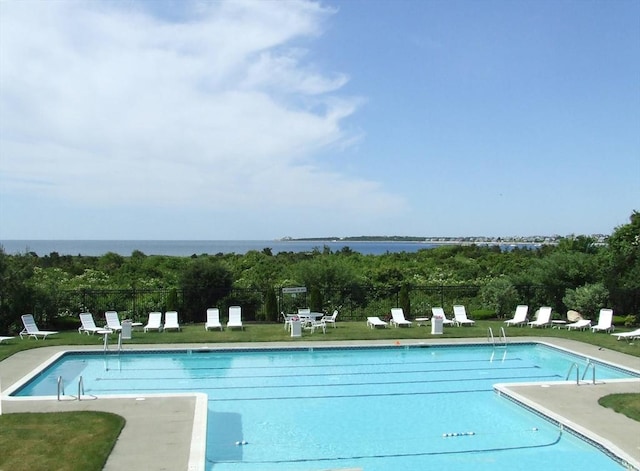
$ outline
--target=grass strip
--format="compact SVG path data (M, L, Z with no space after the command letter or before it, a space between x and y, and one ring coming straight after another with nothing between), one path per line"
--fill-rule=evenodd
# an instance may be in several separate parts
M94 471L102 470L125 423L125 418L107 412L79 411L77 412L42 413L16 413L0 415L0 470Z
M613 394L602 397L598 401L600 405L612 409L616 412L621 413L634 420L640 422L640 393L622 393L620 394Z
M125 344L178 344L185 343L222 344L232 342L285 342L294 345L298 342L312 342L358 340L381 340L469 338L487 339L488 328L492 327L495 337L499 336L500 328L504 326L503 321L477 321L475 326L467 327L445 327L444 334L436 336L430 334L431 326L418 326L416 321L411 328L370 329L364 321L339 321L336 328L328 326L325 334L317 331L313 334L305 331L302 338L293 339L281 323L245 323L245 329L205 331L203 324L188 324L183 326L181 332L148 332L134 331L133 339L124 341ZM565 338L595 345L604 348L640 357L640 341L629 342L618 340L610 334L562 329L518 327L506 327L506 335L509 340L524 336ZM103 337L99 335L86 336L74 330L59 333L44 340L14 338L0 343L0 361L19 351L40 347L60 345L89 345L102 346ZM112 334L109 343L113 349L117 341L117 335Z

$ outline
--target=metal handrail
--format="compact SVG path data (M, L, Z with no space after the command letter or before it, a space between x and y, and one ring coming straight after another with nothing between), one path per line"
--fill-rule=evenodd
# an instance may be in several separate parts
M565 380L568 380L571 373L575 366L576 374L576 384L579 385L579 367L578 363L574 362L575 363L572 363L566 376Z
M487 334L487 342L491 342L494 347L496 346L496 340L493 332L492 327L488 327ZM500 331L499 340L504 346L505 347L507 346L507 342L506 333L504 327L501 327Z
M589 369L590 367L592 370L592 384L596 385L596 380L595 363L594 363L589 360L588 360L583 374L582 376L582 380L584 380L586 376Z
M62 396L64 396L64 382L62 376L59 376L57 379L57 400L60 401L61 399L61 390L62 392Z
M85 395L83 376L79 376L78 387L78 395L77 397L78 401L82 401L83 396L92 400L98 399L97 398L97 396L91 394L89 395Z
M490 342L495 346L495 340L494 335L492 329L492 327L488 327L487 337L487 341Z

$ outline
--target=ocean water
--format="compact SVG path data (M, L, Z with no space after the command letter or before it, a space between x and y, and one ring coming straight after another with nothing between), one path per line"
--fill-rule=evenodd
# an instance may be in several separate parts
M298 240L130 240L0 240L0 245L8 255L33 252L40 256L45 256L55 252L61 255L101 256L109 252L129 257L136 249L147 255L186 256L209 254L244 254L250 251L261 251L267 247L275 254L282 252L310 252L314 250L323 251L326 246L333 252L337 252L346 247L353 251L366 255L380 255L388 253L415 252L424 249L430 249L443 245L438 243L413 241L384 241ZM520 248L538 249L540 245L532 244L521 244ZM506 251L513 249L513 245L501 244L501 250Z
M345 247L362 254L378 255L387 253L410 252L436 247L437 244L418 242L399 242L389 241L379 242L322 240L318 241L270 240L219 240L215 241L197 240L4 240L0 242L6 254L15 254L33 252L40 256L44 256L56 251L60 255L100 256L110 252L129 257L132 252L138 250L148 255L188 256L205 254L214 255L220 253L227 254L231 253L244 254L252 250L261 251L266 248L270 248L274 254L282 252L308 252L317 249L322 251L326 245L333 252L339 251Z

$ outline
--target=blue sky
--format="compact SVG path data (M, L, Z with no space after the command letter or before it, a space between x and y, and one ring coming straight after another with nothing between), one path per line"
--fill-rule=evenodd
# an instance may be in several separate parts
M577 1L431 1L427 0L265 1L41 2L0 1L0 239L271 239L281 237L384 235L447 236L490 236L610 233L640 207L640 4L637 0Z

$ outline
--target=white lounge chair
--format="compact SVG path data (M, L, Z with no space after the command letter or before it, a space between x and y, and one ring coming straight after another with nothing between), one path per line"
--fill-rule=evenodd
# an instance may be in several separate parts
M381 327L386 328L388 324L388 323L382 320L377 316L373 316L371 317L367 317L367 326L373 329L377 327Z
M475 322L467 317L466 310L463 305L453 305L454 315L454 322L459 326L463 325L467 325L471 326L475 324Z
M81 326L77 329L79 333L85 333L88 335L93 335L94 333L98 333L102 334L112 332L108 329L102 328L96 326L92 313L80 313L79 317L81 322Z
M440 307L433 307L431 308L433 317L441 317L443 321L443 325L452 325L455 323L453 319L448 319L445 314L444 309Z
M406 321L402 308L392 308L391 311L392 318L391 321L391 325L398 327L403 325L411 328L412 322L407 320Z
M167 311L165 314L165 322L163 326L163 331L172 330L176 330L180 331L181 329L178 320L178 311Z
M120 332L122 330L122 326L119 317L118 313L115 311L105 311L105 317L106 323L105 329L111 330L116 332ZM131 322L131 326L133 330L133 328L142 326L142 322Z
M600 310L598 324L591 327L592 332L601 331L612 332L614 331L614 327L612 323L613 321L613 310L611 309L604 308Z
M205 325L205 330L213 329L217 329L219 328L222 332L223 327L220 321L220 316L218 308L207 308L207 317Z
M243 330L243 325L241 317L241 306L229 306L229 319L227 323L227 328L239 328Z
M148 322L143 328L144 333L150 330L154 330L158 331L158 332L162 330L162 313L154 311L149 313Z
M27 314L21 316L24 328L19 334L21 340L25 335L28 337L32 337L37 339L41 336L45 340L47 336L57 334L57 331L43 331L38 328L36 324L32 314Z
M508 326L520 326L524 325L527 321L528 305L517 305L513 318L503 322Z
M117 311L105 311L106 328L118 332L122 330L122 328Z
M619 333L613 333L610 335L616 336L618 341L619 340L624 339L631 340L636 339L640 339L640 328L639 328L632 331Z
M0 336L0 343L1 343L6 340L8 340L13 338L15 337L7 336Z
M551 321L552 307L541 307L538 311L537 318L533 321L527 323L531 328L536 327L546 327L551 325Z
M567 330L584 330L590 327L591 325L591 320L585 319L580 319L572 323L566 325Z
M334 310L333 314L330 316L323 316L321 319L322 322L333 324L334 329L336 326L336 321L338 314L338 310Z

